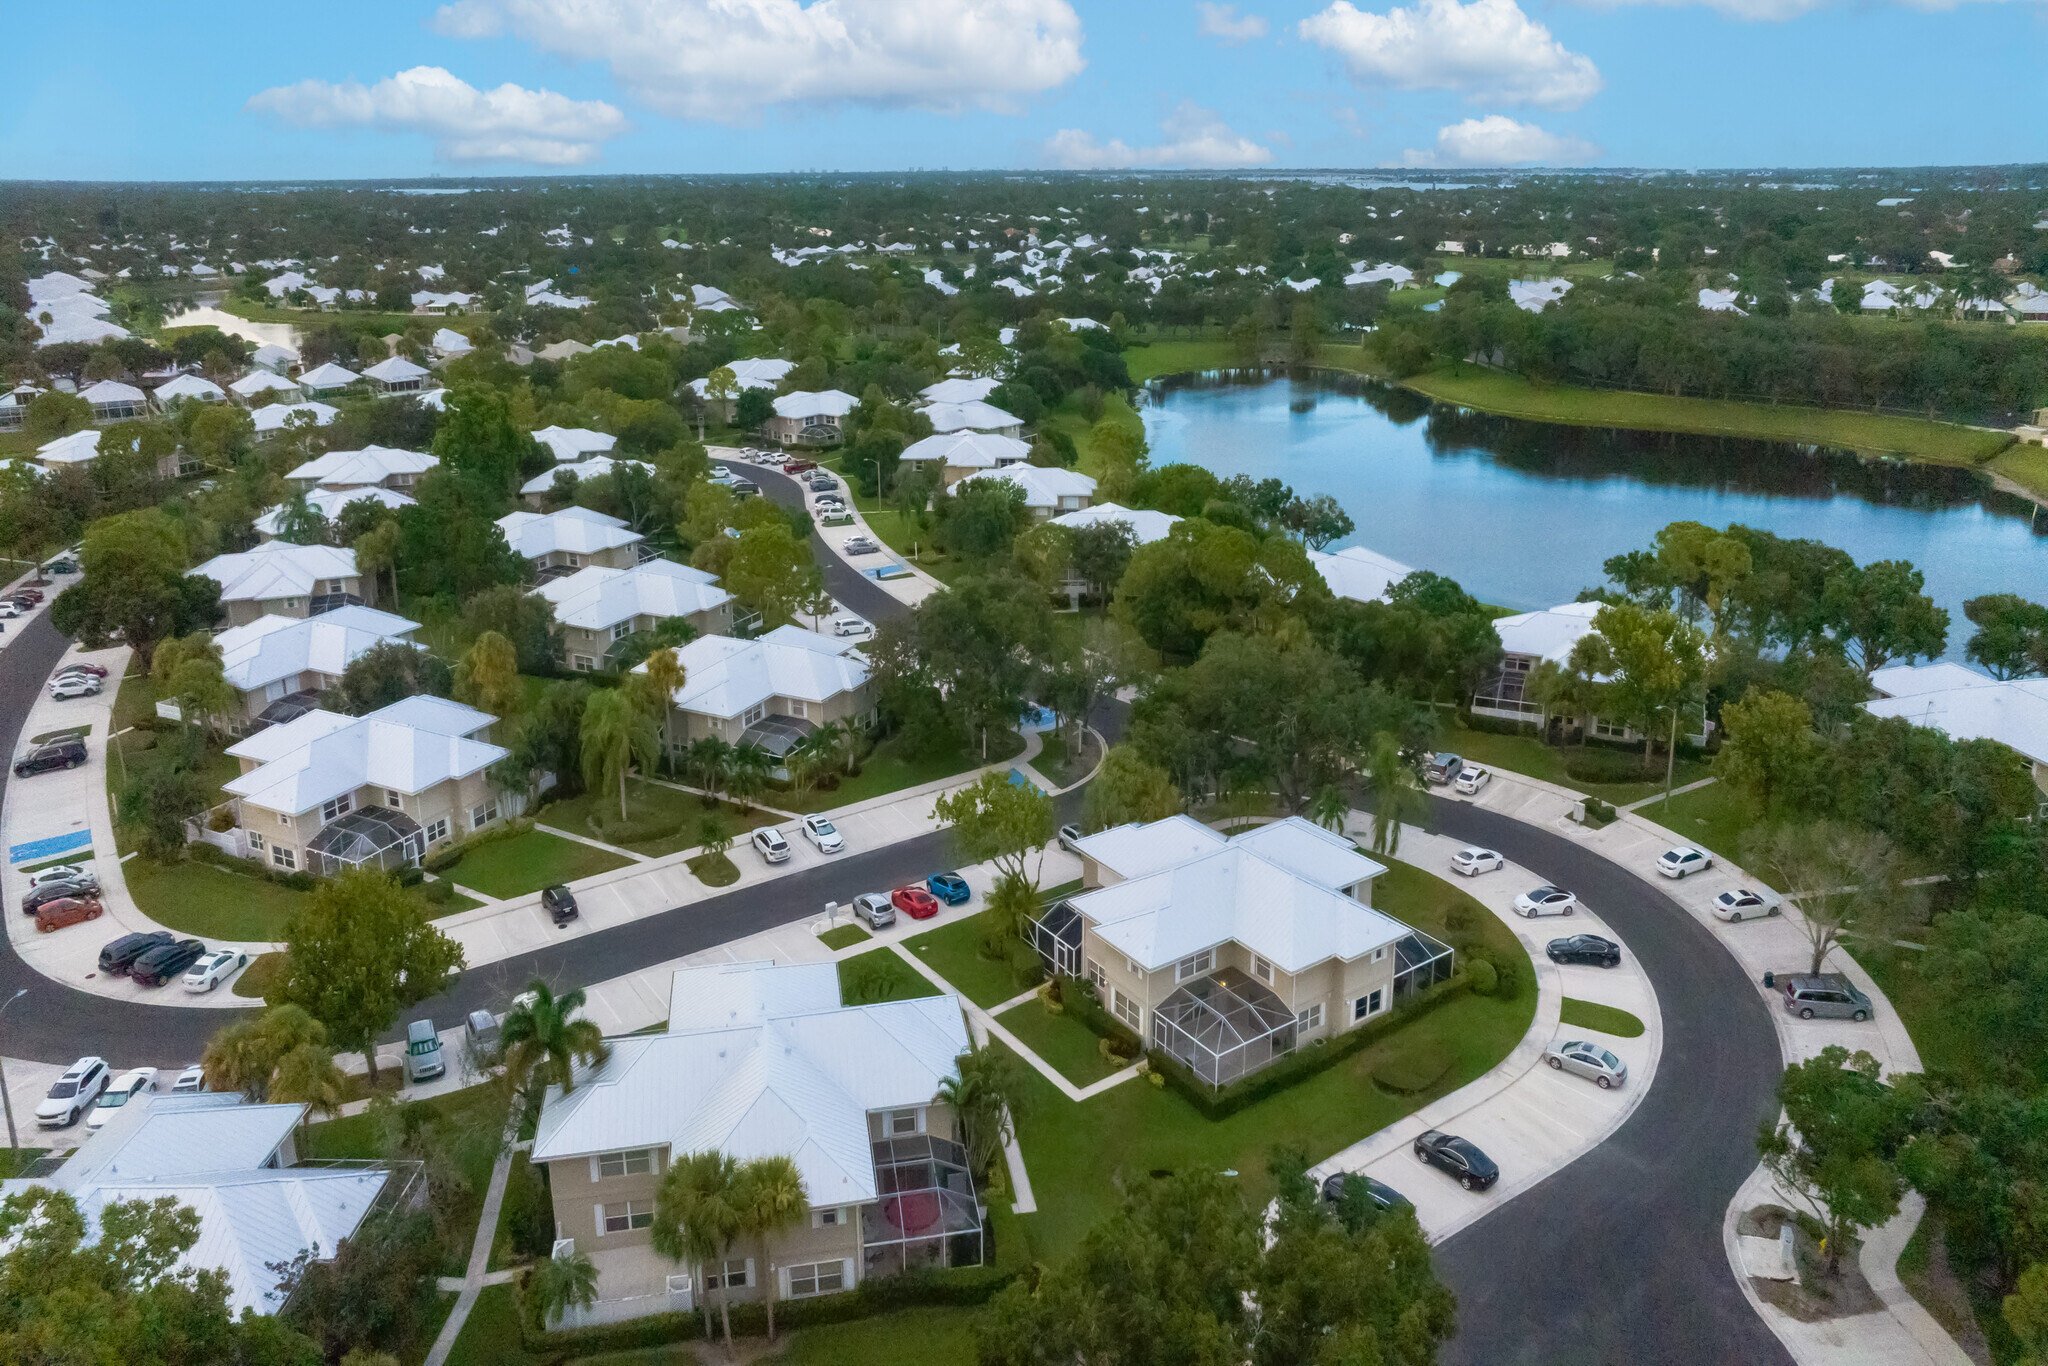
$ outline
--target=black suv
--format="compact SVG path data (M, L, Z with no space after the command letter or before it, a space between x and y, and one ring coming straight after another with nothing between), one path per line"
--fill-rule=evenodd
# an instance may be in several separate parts
M100 888L96 878L88 874L44 883L33 888L24 897L22 908L23 914L32 915L43 905L55 900L69 898L92 897L99 895Z
M1553 963L1578 963L1610 968L1618 966L1621 959L1620 947L1604 937L1590 934L1580 934L1551 940L1546 947L1547 955Z
M104 946L99 955L98 966L100 971L109 975L124 975L146 953L159 947L174 944L174 938L168 930L143 933L133 933L122 936Z
M14 762L13 769L15 777L25 777L44 772L78 767L86 762L87 752L84 740L73 736L34 748Z
M148 950L134 960L129 975L138 985L157 986L181 974L206 953L206 945L198 939L188 939L172 943L162 944Z
M545 888L541 896L542 905L551 915L556 926L561 926L578 917L579 911L575 898L568 887L559 885Z

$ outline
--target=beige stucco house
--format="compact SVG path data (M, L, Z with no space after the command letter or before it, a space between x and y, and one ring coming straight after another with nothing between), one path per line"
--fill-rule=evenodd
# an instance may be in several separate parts
M247 551L217 555L189 572L220 582L222 615L230 626L245 626L264 616L308 617L344 605L370 603L374 598L374 581L359 572L354 549L320 545L303 545L271 539Z
M352 662L374 647L390 641L414 646L411 636L420 624L400 616L357 605L346 605L310 618L265 615L246 625L229 628L215 635L226 680L242 699L230 728L239 730L258 720L274 704L296 698L308 704L316 694L336 684Z
M665 621L681 618L700 636L729 632L732 624L732 595L718 585L714 575L661 558L623 569L592 565L542 584L533 591L552 604L562 639L561 658L565 667L581 672L614 667L613 648L638 632L651 631Z
M701 636L675 651L687 680L674 694L664 734L665 749L674 756L698 739L713 737L734 745L759 745L779 760L805 736L827 723L864 724L873 719L874 701L870 669L854 638L829 636L787 624L751 641L718 635Z
M516 511L499 518L496 523L515 552L528 561L542 580L570 573L592 565L616 569L626 569L637 563L643 536L630 530L624 520L574 505L552 513Z

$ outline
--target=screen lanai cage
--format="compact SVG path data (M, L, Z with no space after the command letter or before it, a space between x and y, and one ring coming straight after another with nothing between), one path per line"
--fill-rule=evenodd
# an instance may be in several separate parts
M1226 1086L1293 1050L1298 1027L1294 1013L1273 991L1233 968L1226 968L1179 986L1153 1010L1152 1029L1153 1043L1185 1064L1196 1076L1215 1088Z
M872 1147L879 1199L861 1209L864 1277L885 1276L908 1270L980 1265L983 1259L982 1216L964 1149L959 1143L931 1135L907 1135L877 1140Z
M385 807L370 806L351 811L326 824L307 847L309 871L327 877L351 868L374 868L387 871L417 863L424 853L425 840L421 825L405 813Z

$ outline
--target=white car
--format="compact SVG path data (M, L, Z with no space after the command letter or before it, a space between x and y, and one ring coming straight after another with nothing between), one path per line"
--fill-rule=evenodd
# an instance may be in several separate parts
M75 1122L97 1099L108 1083L109 1069L103 1058L88 1056L79 1059L52 1085L44 1100L37 1105L35 1115L38 1125L45 1128L65 1127Z
M94 696L101 692L103 686L100 680L90 675L68 675L52 679L48 691L52 699L61 700Z
M1516 913L1528 918L1541 916L1574 914L1578 904L1574 894L1556 886L1545 884L1517 896L1513 904Z
M1468 765L1461 769L1454 783L1455 790L1462 795L1477 795L1490 781L1490 771L1486 768L1474 765Z
M1546 1052L1546 1060L1553 1069L1570 1072L1591 1079L1603 1090L1623 1085L1627 1075L1626 1065L1612 1052L1594 1043L1572 1040L1562 1040L1552 1043Z
M764 861L771 864L787 861L791 854L790 846L780 832L771 827L760 827L752 833L751 842Z
M215 950L204 955L194 963L182 979L185 990L194 994L211 992L248 964L249 956L240 950Z
M170 1089L173 1094L186 1094L205 1091L204 1065L195 1063L182 1070L174 1081Z
M815 510L820 513L842 512L847 510L844 501L836 495L822 495L816 498L814 505Z
M0 598L0 618L14 618L23 615L20 607L10 600Z
M94 1133L114 1117L115 1113L133 1097L156 1089L157 1068L139 1067L126 1072L114 1080L101 1095L86 1119L87 1130Z
M865 637L873 634L874 627L862 618L850 615L840 615L832 619L832 630L835 637Z
M1713 861L1711 855L1697 848L1686 846L1669 849L1658 858L1657 869L1663 875L1677 880L1690 874L1710 867Z
M801 825L802 833L821 853L830 854L841 852L844 848L844 840L831 821L823 815L811 815L804 817Z
M87 869L79 865L58 865L40 869L29 875L30 890L51 883L83 879L92 876Z
M1499 852L1477 847L1468 847L1460 850L1451 858L1450 866L1455 871L1469 878L1486 872L1499 870L1504 867L1504 858Z
M1717 895L1711 908L1713 914L1721 919L1732 923L1753 918L1775 916L1781 913L1780 898L1774 893L1743 888L1725 891Z

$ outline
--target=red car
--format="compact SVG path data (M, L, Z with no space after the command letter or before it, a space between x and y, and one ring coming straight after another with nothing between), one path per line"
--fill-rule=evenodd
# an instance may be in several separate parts
M809 472L819 468L814 460L792 459L785 462L782 467L783 472L788 475L795 475Z
M27 604L40 604L44 599L44 595L40 590L29 587L18 588L11 596L14 600Z
M60 668L57 672L62 673L82 672L104 679L108 674L108 670L104 666L82 661L75 661Z
M911 918L920 920L936 917L940 910L940 904L936 897L922 886L906 886L895 889L891 894L891 904Z
M62 898L42 904L35 910L36 928L43 933L83 921L98 918L102 912L101 902L92 898Z

